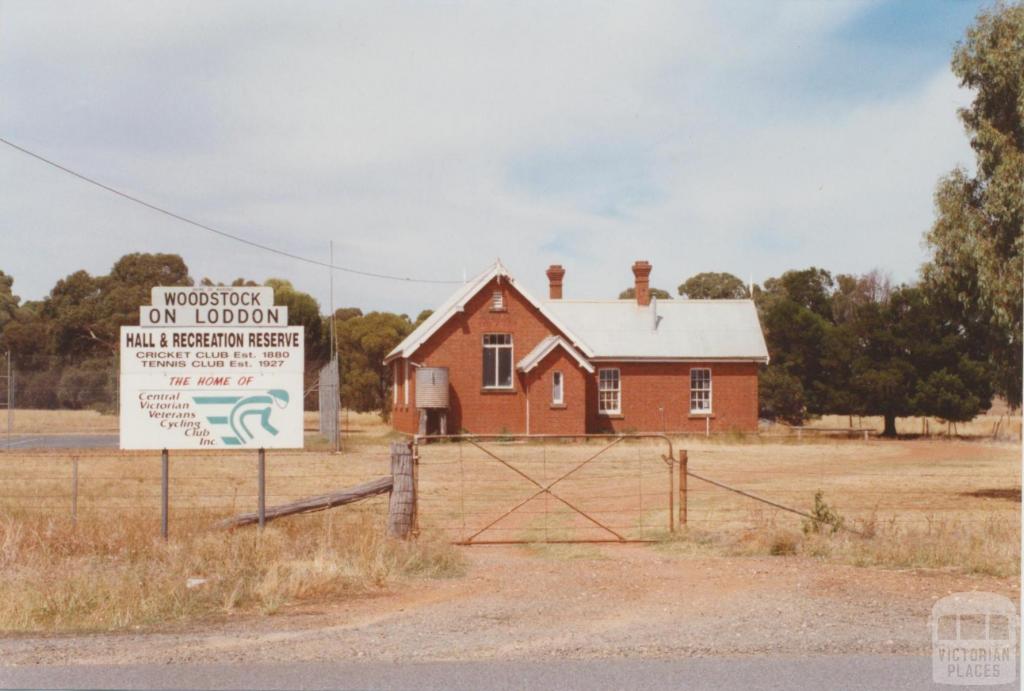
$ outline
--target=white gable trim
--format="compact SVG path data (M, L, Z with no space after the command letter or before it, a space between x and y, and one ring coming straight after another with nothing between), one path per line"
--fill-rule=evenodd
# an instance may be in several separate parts
M520 295L548 320L578 348L588 356L592 355L590 349L539 302L520 286L498 260L495 264L459 289L440 307L386 356L383 363L387 364L398 357L409 358L447 322L454 315L464 311L469 301L493 279L503 277L518 291Z
M595 370L592 364L585 359L570 343L560 336L549 336L544 339L527 355L517 364L517 369L525 373L533 369L549 354L557 347L561 347L576 360L580 367L592 374Z

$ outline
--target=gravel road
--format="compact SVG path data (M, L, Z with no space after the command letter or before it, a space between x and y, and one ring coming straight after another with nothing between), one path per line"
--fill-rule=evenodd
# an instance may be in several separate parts
M696 657L846 655L926 655L931 652L928 619L934 600L955 591L978 590L998 591L1020 601L1017 580L961 576L938 572L893 571L842 566L801 558L691 556L674 552L671 547L611 546L537 551L511 547L479 547L468 550L469 570L463 578L411 580L381 591L313 607L287 609L280 615L233 617L186 626L169 624L160 630L71 636L23 636L0 639L0 659L6 665L57 665L208 664L326 662L526 661L637 658L669 660Z

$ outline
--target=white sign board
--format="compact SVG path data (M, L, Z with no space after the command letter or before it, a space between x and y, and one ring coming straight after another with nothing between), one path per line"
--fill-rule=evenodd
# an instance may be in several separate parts
M120 339L121 384L120 411L120 448L125 449L190 449L303 448L303 410L304 328L267 323L269 317L287 324L287 308L274 306L270 288L191 289L187 288L155 288L153 302L162 315L138 327L122 327ZM184 304L164 300L170 291L186 296ZM207 308L217 310L217 325L209 325ZM248 298L227 298L230 293L240 296L244 290ZM208 296L204 298L187 297L191 294Z

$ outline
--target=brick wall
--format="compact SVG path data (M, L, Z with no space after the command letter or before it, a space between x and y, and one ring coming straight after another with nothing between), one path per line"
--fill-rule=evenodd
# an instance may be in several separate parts
M483 363L482 336L487 333L511 333L513 337L513 366L545 337L558 332L553 325L506 280L494 279L468 302L464 311L453 316L422 346L413 354L413 361L427 366L448 367L451 384L448 429L451 434L463 430L476 433L526 433L524 381L519 372L513 372L513 389L509 391L486 391L481 388ZM392 414L393 425L399 432L416 433L418 424L418 413L415 408L414 383L410 389L410 406L404 406L401 385L399 389L399 402ZM505 310L495 311L490 308L494 290L503 290ZM585 412L579 411L582 420Z
M556 348L543 359L525 378L528 389L531 434L581 434L586 432L587 381L592 376L579 366L578 362L561 348ZM563 374L563 405L552 404L553 375L557 370Z
M597 372L588 388L588 432L612 432L705 431L705 415L690 415L690 368L706 367L712 370L712 407L710 425L712 431L756 431L758 410L757 363L712 363L594 363L597 368L616 367L620 370L622 414L618 416L605 416L597 414Z

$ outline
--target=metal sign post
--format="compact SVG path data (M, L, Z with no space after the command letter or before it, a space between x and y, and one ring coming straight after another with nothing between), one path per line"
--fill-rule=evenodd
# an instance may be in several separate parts
M169 453L166 448L161 451L161 535L165 542L168 538L169 492Z
M265 449L261 448L258 451L258 521L259 529L262 531L265 526L266 494L265 455Z

